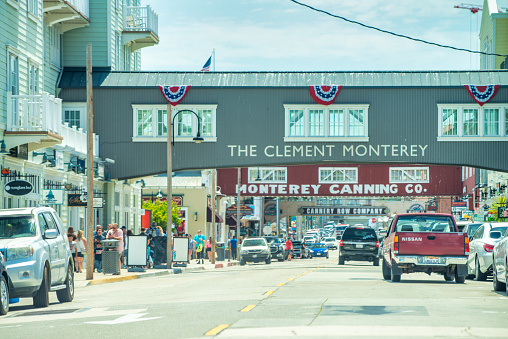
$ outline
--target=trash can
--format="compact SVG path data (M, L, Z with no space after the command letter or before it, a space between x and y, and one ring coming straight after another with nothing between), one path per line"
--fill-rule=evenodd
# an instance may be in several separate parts
M115 274L120 272L119 261L119 254L117 250L117 247L120 241L113 239L107 239L101 241L103 249L102 258L102 272L105 274Z
M224 261L225 259L225 243L223 242L217 242L216 245L217 262L218 261Z

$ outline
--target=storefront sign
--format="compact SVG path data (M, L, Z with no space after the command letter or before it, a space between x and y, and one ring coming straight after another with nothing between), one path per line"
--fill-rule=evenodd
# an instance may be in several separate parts
M424 207L420 204L412 204L407 211L409 213L417 213L424 212Z
M56 150L55 153L55 167L60 170L64 170L64 153L65 152Z
M467 201L452 201L451 204L451 209L452 213L459 213L468 209L467 206Z
M386 207L375 207L371 206L367 207L345 207L323 206L316 206L312 207L300 207L299 211L302 215L309 216L338 215L336 216L349 215L353 216L370 215L386 215L390 210Z
M240 205L240 213L242 216L245 215L252 215L253 213L253 209L245 205ZM226 211L226 214L230 215L231 214L236 214L237 212L237 206L235 205L231 205L233 206L228 207Z
M265 206L264 215L267 216L274 216L278 213L277 212L276 204L269 204Z
M16 180L8 182L5 186L4 185L5 192L11 195L19 196L23 196L28 194L32 192L33 188L32 184L30 182L23 180Z
M67 206L72 207L86 207L87 203L86 194L68 194L67 202ZM102 197L96 198L94 197L93 203L93 207L96 208L103 208L103 199Z
M54 189L44 189L43 192L43 204L58 205L62 205L64 202L64 190Z

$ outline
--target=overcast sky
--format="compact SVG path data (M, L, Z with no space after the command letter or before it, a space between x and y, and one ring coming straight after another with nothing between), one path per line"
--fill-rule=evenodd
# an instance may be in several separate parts
M199 71L215 48L215 71L303 71L432 70L466 70L479 68L479 56L432 46L396 37L352 24L305 8L286 0L142 0L143 4L149 4L158 14L160 43L156 46L142 49L142 69L168 71ZM298 0L314 7L369 25L397 33L446 45L475 50L479 49L478 32L481 12L473 15L469 10L452 8L461 1L445 0L414 1L410 0ZM482 4L480 0L471 0L470 3Z

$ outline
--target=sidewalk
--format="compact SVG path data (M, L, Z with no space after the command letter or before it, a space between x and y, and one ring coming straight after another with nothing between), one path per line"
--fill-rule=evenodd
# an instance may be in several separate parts
M210 269L223 268L230 266L235 266L239 265L239 261L235 260L229 261L218 261L214 264L211 264L208 260L204 260L204 264L196 264L197 260L191 260L187 267L174 267L171 269L156 269L152 268L148 269L144 272L130 272L126 269L121 269L121 274L119 275L106 274L94 272L93 280L86 280L86 269L83 269L83 273L75 273L74 277L75 279L75 288L86 287L86 286L103 284L136 279L182 273L197 271Z

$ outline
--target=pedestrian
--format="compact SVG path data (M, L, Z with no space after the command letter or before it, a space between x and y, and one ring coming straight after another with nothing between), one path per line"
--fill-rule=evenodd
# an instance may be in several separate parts
M74 271L76 271L75 266L75 260L76 252L75 243L73 239L73 234L67 234L69 245L70 250L72 255L74 268Z
M123 251L121 255L120 259L122 266L122 268L126 268L125 265L125 253L128 245L127 242L126 238L127 234L127 230L126 226L122 226L121 228L123 235L124 250Z
M231 256L233 260L236 260L237 256L237 241L236 236L233 236L232 240L231 238L230 241L230 248Z
M100 228L102 232L102 228L101 225L97 225L95 231L93 232L94 238L97 234L97 232Z
M291 260L293 249L293 244L290 238L288 237L286 242L285 245L285 249L287 254L288 260L288 261L292 261Z
M196 244L196 250L197 260L197 264L199 264L201 258L201 264L203 264L203 257L205 241L205 236L201 234L201 230L198 230L196 236L195 234L194 240Z
M156 227L159 231L161 235L162 236L166 236L166 235L163 230L161 226L156 226Z
M124 252L125 261L124 262L125 265L128 265L128 253L129 237L134 235L132 231L133 230L127 230L125 239Z
M95 243L94 260L94 268L98 271L96 272L101 273L102 271L102 256L103 250L102 243L98 242Z
M190 260L194 258L192 256L193 254L194 246L195 242L194 241L191 237L190 234L185 235L187 236L189 244L188 247L188 263L190 263Z
M84 237L84 233L82 230L78 230L77 235L76 242L75 240L76 246L75 245L76 251L76 269L77 273L82 273L83 262L84 258L84 254L86 251L86 238Z
M108 232L106 237L107 239L111 239L120 240L116 249L120 256L123 252L124 245L123 242L123 231L118 228L118 224L117 223L113 223L111 228ZM121 265L121 260L119 259L118 265L119 264L117 273L113 273L116 275L120 275L121 273L121 269L120 271Z
M72 241L74 242L76 239L76 235L74 234L74 230L72 226L69 226L67 230L67 237L72 236ZM76 266L75 255L75 251L73 251L71 250L72 254L73 262L74 269L76 273Z
M101 227L98 227L94 233L94 243L101 243L102 240L105 240L105 236L104 235Z
M205 246L206 250L206 254L209 261L211 261L211 257L212 241L212 237L210 236L208 240L206 242Z

